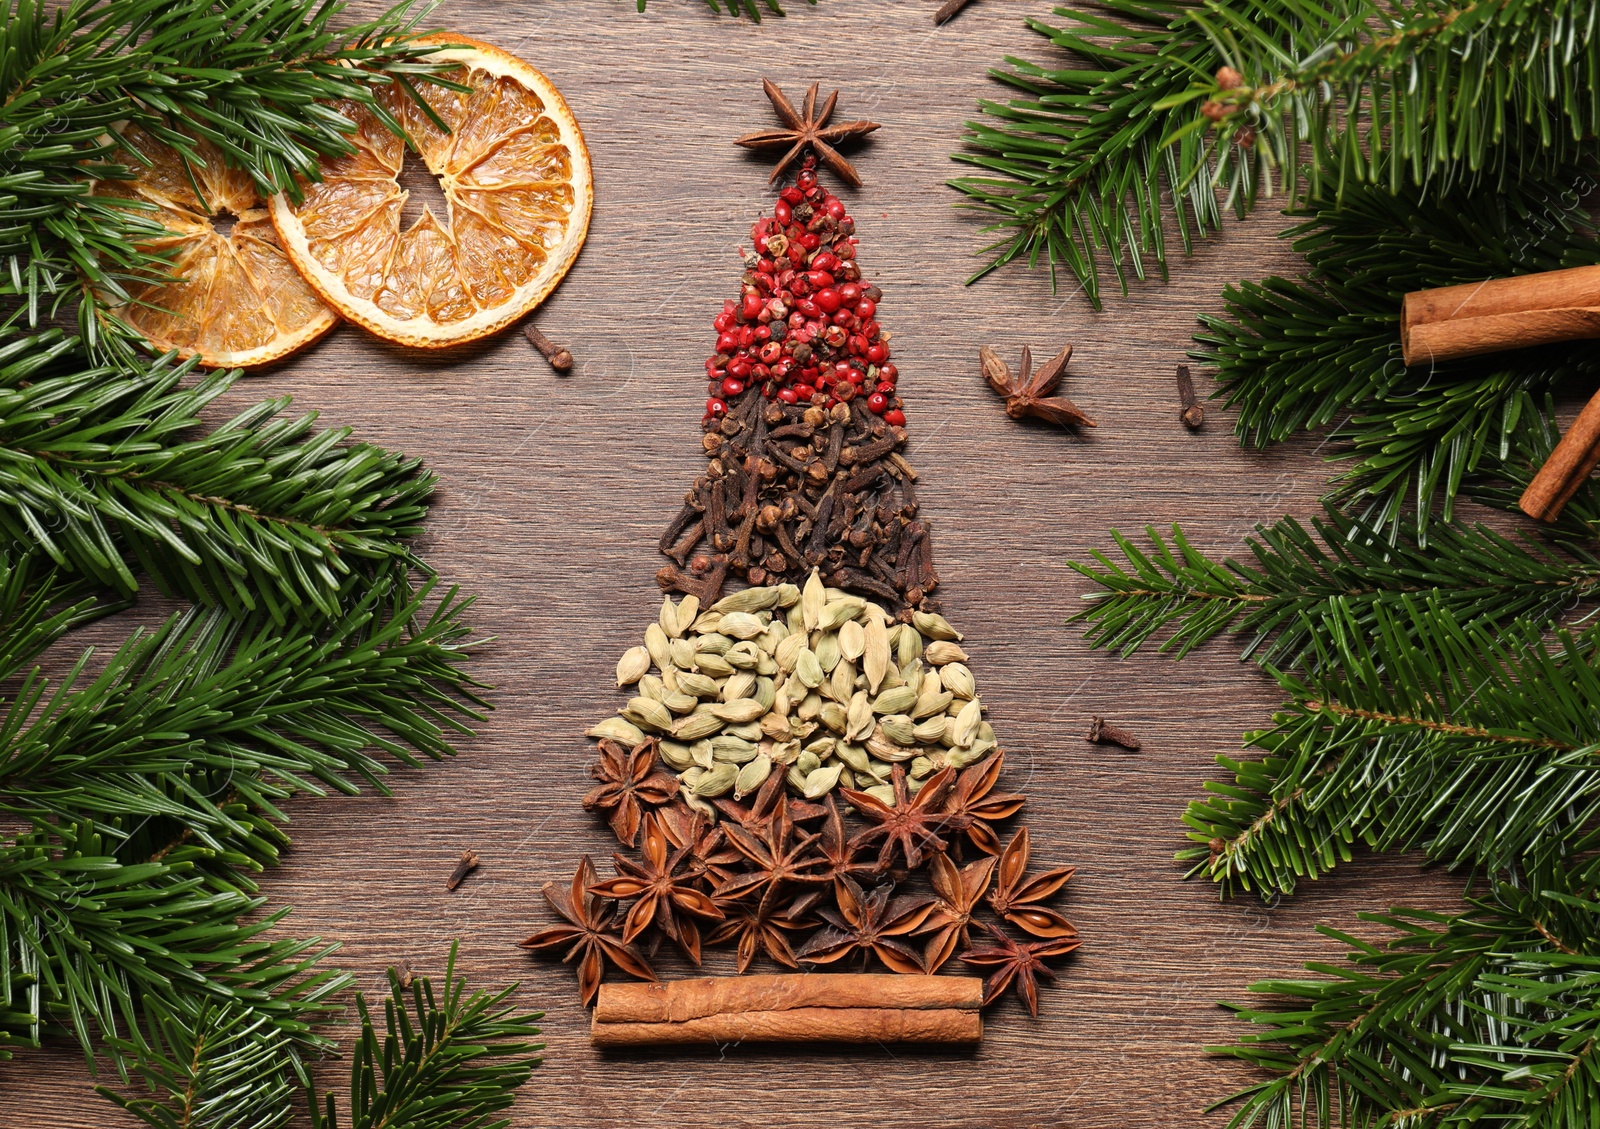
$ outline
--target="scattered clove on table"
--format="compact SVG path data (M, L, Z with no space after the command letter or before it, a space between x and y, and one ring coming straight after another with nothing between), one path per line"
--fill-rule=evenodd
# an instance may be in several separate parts
M1189 367L1185 365L1178 365L1176 371L1176 376L1182 410L1179 418L1189 430L1195 430L1202 426L1205 418L1203 407L1197 399Z
M571 353L565 347L557 345L540 332L530 320L524 326L524 334L530 342L546 359L555 372L565 374L571 370L574 362Z
M452 891L458 888L467 876L480 866L480 858L474 850L468 848L461 856L457 864L446 882L447 889Z
M1133 752L1139 751L1142 747L1141 742L1131 734L1103 718L1097 716L1093 720L1086 738L1089 743L1114 745Z

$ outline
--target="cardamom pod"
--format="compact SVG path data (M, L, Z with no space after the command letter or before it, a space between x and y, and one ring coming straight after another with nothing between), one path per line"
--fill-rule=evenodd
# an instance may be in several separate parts
M854 664L841 658L833 669L829 683L832 690L832 697L841 704L850 702L855 688L856 673Z
M830 792L838 784L843 765L838 762L830 766L819 767L808 774L801 790L804 797L809 800L818 799Z
M762 706L764 712L771 710L775 702L776 690L772 677L757 677L755 689L750 696Z
M724 682L719 695L720 699L724 702L734 701L749 696L756 686L756 676L752 673L745 671L737 671Z
M741 767L735 779L734 790L735 799L741 799L746 795L759 789L771 774L773 767L773 762L765 756L758 756Z
M646 675L640 679L637 688L637 694L655 701L660 701L666 692L664 683L661 678L653 675Z
M962 634L956 631L943 616L936 613L919 610L913 613L912 622L918 632L929 639L959 642L964 638Z
M914 725L912 719L903 713L883 717L878 724L878 728L884 736L897 745L911 746L919 743L914 736Z
M658 622L662 629L669 639L676 639L684 633L688 625L680 621L675 607L670 596L664 598L658 617Z
M970 747L976 738L981 720L982 705L979 699L973 698L964 705L950 729L950 735L956 747Z
M755 615L747 612L732 612L723 616L719 628L720 633L742 640L750 640L762 634L766 628L766 623Z
M939 742L945 735L947 728L948 720L941 712L938 716L934 717L915 726L912 731L914 740L917 744L925 745Z
M672 735L679 740L693 742L724 729L724 720L709 712L695 712L677 721L672 728Z
M663 704L645 697L639 696L631 699L620 712L625 719L644 729L666 732L671 730L674 722L672 715Z
M865 645L863 668L867 678L869 689L875 694L879 692L890 665L890 648L886 626L880 618L870 617L864 631Z
M787 718L775 712L769 712L761 717L759 721L763 734L771 740L778 741L788 739L791 735L791 728Z
M660 701L672 713L682 715L688 714L694 711L700 703L696 696L677 692L664 693Z
M586 731L586 736L598 739L611 739L631 748L643 742L646 738L644 732L634 724L619 716L606 719Z
M836 702L828 702L823 705L819 719L823 725L837 734L845 734L847 727L847 721L845 710Z
M904 713L912 708L918 699L918 695L908 687L902 686L881 692L873 702L873 711L881 715Z
M738 766L730 763L720 763L705 772L693 786L694 794L704 798L710 798L724 795L733 788L739 771Z
M750 588L724 596L711 606L711 610L724 613L724 624L726 624L729 613L752 613L770 609L778 603L779 593L775 587L764 586Z
M693 695L698 698L717 698L721 692L718 683L708 675L693 671L681 671L677 676L678 688L681 692Z
M834 745L833 754L853 771L860 773L867 773L871 771L870 766L871 762L867 752L861 745L841 742Z
M818 620L817 629L825 631L834 631L846 622L856 619L867 605L860 597L844 596L842 598L834 599L824 606Z
M694 642L686 638L669 640L669 655L672 665L680 670L685 670L693 667L697 653Z
M925 648L925 656L930 664L940 666L953 662L966 663L970 657L957 643L946 640L939 640L932 643Z
M820 632L815 634L812 643L812 648L824 672L832 672L842 658L842 652L836 632Z
M814 689L821 685L824 678L824 671L814 652L807 648L803 648L797 658L794 672L796 676L807 688Z
M758 754L758 747L755 743L725 734L721 734L710 739L715 762L741 764L747 763Z
M712 653L704 653L697 656L695 665L700 673L716 678L731 676L734 672L735 667L720 655Z
M786 609L795 606L800 599L800 589L795 584L785 582L776 586L778 592L777 607Z
M666 634L658 623L652 623L646 628L644 645L655 664L659 666L665 666L670 660L669 641Z
M700 601L698 597L693 595L687 595L679 602L676 612L676 620L683 632L688 632L696 626L700 610Z
M899 745L889 740L878 730L866 741L866 749L871 756L881 761L896 763L908 760L917 755L920 751L916 746L908 747Z
M865 631L858 621L851 621L841 626L837 634L841 654L846 658L853 661L861 656L864 652L866 644Z
M797 758L793 767L804 775L808 775L821 766L821 759L813 752L802 752Z
M847 728L844 735L848 741L859 741L865 739L872 732L874 725L874 716L871 700L864 690L857 693L850 699L847 711Z
M616 684L619 688L636 683L651 669L653 661L648 649L642 646L636 646L625 651L619 660L616 669Z
M940 692L929 695L925 689L923 695L918 698L911 711L911 716L916 720L932 717L936 715L941 718L954 699L953 695L947 691Z
M742 698L729 702L712 704L709 712L726 721L738 723L754 721L767 711L759 702L752 699Z
M662 760L672 769L681 773L693 767L695 763L689 745L680 742L663 740L659 743L658 750Z
M702 738L690 744L690 754L693 762L702 768L709 769L715 761L714 751L711 740L707 738Z
M924 640L921 634L909 625L901 624L894 629L899 635L894 641L897 662L902 667L921 657L924 652Z
M817 629L826 601L826 590L822 582L818 571L814 569L803 588L800 604L804 628L807 632Z
M940 667L940 676L943 686L958 698L971 699L976 695L975 682L970 670L966 665L956 660Z
M803 631L792 633L784 638L778 645L773 654L779 669L787 673L794 672L801 651L807 649L807 636Z
M721 619L721 613L706 611L698 615L690 627L688 632L702 635L717 632Z
M875 798L887 805L895 805L896 797L893 787L889 785L875 785L864 790L866 794Z

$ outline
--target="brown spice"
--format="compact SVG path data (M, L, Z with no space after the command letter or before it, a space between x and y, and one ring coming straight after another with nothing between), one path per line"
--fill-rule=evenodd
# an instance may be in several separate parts
M1073 349L1067 344L1060 353L1036 372L1032 371L1031 349L1025 345L1022 350L1019 373L1014 377L1006 365L993 350L986 346L980 349L981 371L990 386L1006 400L1006 413L1016 420L1030 416L1065 426L1096 427L1096 423L1067 398L1050 396L1063 377Z
M964 9L971 0L948 0L937 10L933 18L935 25L942 25Z
M1131 734L1103 718L1096 716L1092 721L1086 740L1091 743L1116 745L1128 751L1139 751L1142 747L1140 741Z
M867 135L881 127L877 123L859 120L827 126L838 99L838 91L832 93L818 112L816 105L819 84L813 84L806 94L802 110L798 111L771 79L763 78L763 87L786 128L756 132L738 138L734 144L753 150L788 149L773 171L769 183L775 182L808 149L847 183L859 188L862 182L854 169L832 145Z
M477 853L471 849L467 849L463 853L446 882L447 889L452 891L459 887L466 877L480 866L480 859Z
M1185 426L1192 430L1198 429L1204 422L1204 409L1197 399L1189 367L1185 365L1178 365L1176 371L1176 376L1182 410L1180 417Z
M567 349L552 342L539 331L531 321L524 324L524 335L547 360L555 371L563 374L569 372L573 366L573 357Z

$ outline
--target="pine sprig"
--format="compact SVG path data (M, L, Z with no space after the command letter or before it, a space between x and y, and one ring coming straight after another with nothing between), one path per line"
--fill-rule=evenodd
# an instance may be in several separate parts
M1526 621L1498 629L1481 620L1464 624L1443 607L1404 596L1396 612L1378 607L1369 622L1339 604L1320 631L1310 675L1279 675L1290 702L1277 714L1273 728L1247 738L1264 756L1255 762L1218 758L1234 780L1207 785L1208 798L1192 803L1184 819L1197 846L1178 855L1226 888L1284 895L1349 859L1356 842L1381 850L1423 849L1430 858L1494 871L1510 866L1537 848L1580 838L1600 811L1600 676L1592 639L1559 632L1553 645Z
M1098 309L1101 266L1108 265L1125 292L1129 275L1145 278L1148 258L1165 277L1168 252L1163 224L1170 214L1186 254L1195 238L1219 226L1221 213L1212 184L1216 157L1208 138L1191 134L1170 147L1164 141L1192 117L1192 109L1162 110L1162 100L1180 94L1217 66L1215 52L1192 17L1193 7L1178 0L1110 0L1097 11L1055 8L1058 24L1030 18L1028 25L1055 46L1083 60L1082 65L1048 66L1010 57L990 76L1021 92L1020 98L981 101L983 118L967 123L966 148L954 158L985 171L949 182L976 208L995 214L985 231L1007 233L984 250L991 260L973 279L1013 261L1049 265L1053 286L1059 266L1069 270ZM1230 187L1230 203L1241 214L1255 196L1248 165L1236 165L1242 178Z
M314 431L315 415L281 418L289 398L260 402L207 432L199 432L201 411L231 389L238 374L212 373L185 384L192 365L155 362L127 372L93 364L74 340L49 331L15 340L0 371L0 534L37 548L59 566L126 597L138 591L140 570L164 593L225 608L236 617L262 611L281 624L299 615L335 615L345 581L385 560L413 561L405 542L419 530L433 482L418 463L365 444L348 444L349 429Z
M409 1129L502 1129L510 1121L492 1116L512 1106L515 1090L526 1082L541 1060L537 1053L544 1045L534 1041L542 1013L516 1014L513 1008L500 1006L517 989L515 984L496 992L478 990L468 996L465 978L455 976L458 944L452 944L441 997L436 999L431 979L419 978L406 987L395 970L389 969L390 993L384 1004L385 1035L381 1039L363 995L356 1000L362 1028L353 1057L347 1109L349 1129L380 1129L403 1126ZM328 1094L320 1110L313 1091L311 1098L312 1129L340 1129L335 1095Z
M1404 631L1411 621L1397 614L1406 600L1424 599L1465 622L1501 623L1521 618L1540 624L1555 621L1600 592L1600 561L1578 545L1559 555L1526 538L1514 541L1484 526L1438 526L1426 547L1404 536L1391 543L1381 528L1330 505L1309 530L1291 516L1257 530L1257 537L1245 539L1254 561L1212 561L1195 549L1176 526L1169 540L1149 529L1149 550L1113 531L1121 562L1095 550L1096 565L1074 563L1070 566L1100 587L1086 596L1090 606L1078 615L1090 643L1128 655L1161 634L1160 650L1182 656L1225 631L1244 638L1243 656L1273 667L1293 667L1306 659L1318 640L1352 620L1360 632L1374 629L1379 611L1388 612L1391 627Z

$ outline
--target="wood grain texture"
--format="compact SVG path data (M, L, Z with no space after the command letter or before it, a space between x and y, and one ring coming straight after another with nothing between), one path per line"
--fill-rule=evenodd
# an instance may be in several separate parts
M587 249L537 321L578 358L572 375L559 379L518 333L439 359L392 349L347 326L290 364L246 381L229 404L283 394L368 438L424 457L442 481L424 548L441 574L479 596L475 624L494 637L476 671L497 686L497 713L454 763L397 775L398 794L292 804L295 850L263 886L275 904L293 903L289 929L344 942L341 960L373 990L391 962L437 972L453 936L475 983L524 982L515 1002L546 1009L547 1061L522 1093L515 1126L1179 1126L1221 1124L1200 1107L1252 1077L1202 1050L1237 1033L1214 1000L1337 951L1310 931L1318 921L1352 927L1356 910L1399 902L1454 906L1458 884L1404 859L1362 860L1281 905L1218 901L1209 885L1180 881L1181 807L1278 700L1269 682L1224 644L1175 664L1153 653L1122 659L1090 651L1067 622L1087 587L1066 564L1110 543L1106 531L1182 522L1199 549L1231 552L1255 523L1310 510L1329 473L1314 439L1263 453L1240 449L1219 406L1196 435L1180 426L1174 376L1200 312L1214 310L1226 281L1297 269L1271 214L1234 226L1098 315L1066 284L1014 268L968 289L979 225L942 183L959 170L947 159L978 96L1000 96L983 71L1008 54L1040 58L1046 46L1021 23L1046 3L982 0L935 30L932 0L825 0L758 27L710 16L698 0L654 0L643 17L623 0L446 0L438 21L521 55L555 79L583 124L594 159L598 201ZM885 124L854 158L867 186L853 195L864 269L884 290L881 319L895 337L925 513L934 520L947 615L959 626L1008 757L1007 790L1026 790L1036 859L1080 868L1061 904L1086 938L1034 1022L1012 1001L991 1010L980 1051L746 1050L603 1055L591 1048L571 971L514 947L549 915L537 893L542 881L569 878L581 854L609 855L609 833L578 806L591 756L580 732L616 705L611 670L658 608L656 538L703 462L697 440L711 319L737 283L736 248L767 201L766 166L729 142L770 122L761 75L795 90L814 80L843 89L839 113ZM129 1125L93 1094L77 1051L63 1046L0 1065L0 1126ZM1101 424L1083 438L1010 420L977 372L978 345L1047 356L1069 339L1076 349L1063 390ZM1088 745L1082 738L1094 714L1106 715L1143 739L1138 755ZM469 846L483 866L451 894L444 880ZM112 641L126 621L78 636ZM322 1077L342 1087L345 1067L332 1063Z

